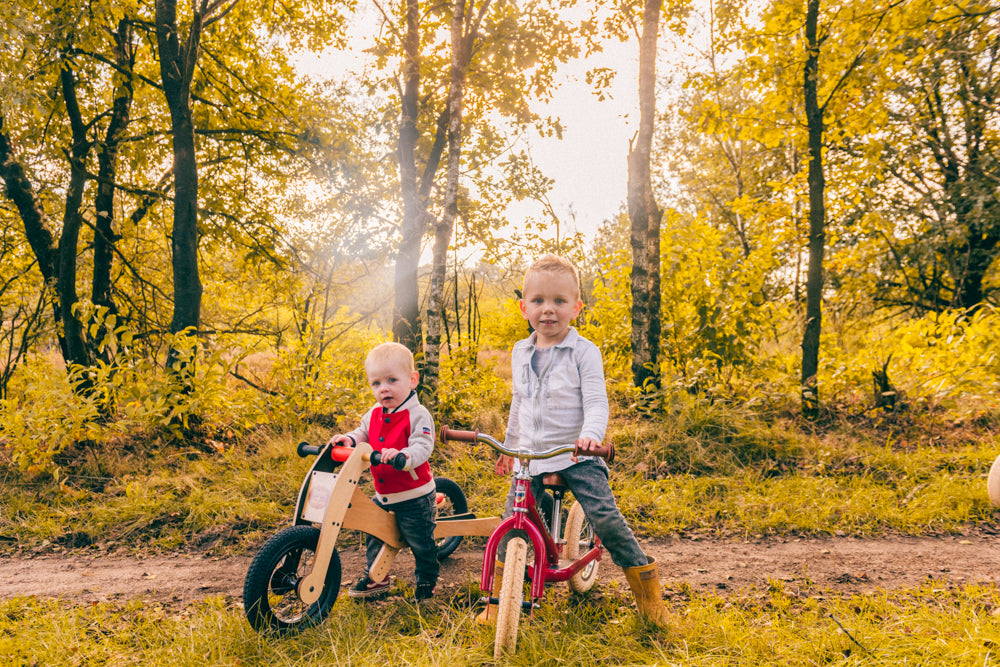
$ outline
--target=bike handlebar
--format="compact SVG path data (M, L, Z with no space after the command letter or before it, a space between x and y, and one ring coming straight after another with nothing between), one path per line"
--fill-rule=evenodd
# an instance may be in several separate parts
M369 458L370 465L389 465L397 470L403 470L407 462L407 458L405 454L401 452L399 453L389 461L382 461L382 454L378 451L373 451Z
M304 441L299 443L296 450L299 457L303 458L307 456L316 456L320 454L323 449L319 446L315 446Z
M378 465L389 465L397 470L403 470L407 462L407 458L405 454L401 452L391 459L393 460L382 462L381 452L377 451L373 451L368 458L369 463L373 466ZM299 443L296 450L299 457L316 456L322 452L323 446L315 446L304 441ZM334 456L335 460L341 461L346 460L346 454L344 458L338 458ZM331 450L331 455L336 454L336 447ZM351 448L347 448L349 452Z
M441 441L453 440L473 443L482 442L487 444L500 453L524 460L535 460L551 458L560 454L571 453L580 456L597 456L606 460L609 464L613 462L615 454L615 449L613 443L591 450L583 451L576 445L566 445L558 446L539 452L528 452L521 450L509 449L493 437L478 431L456 430L444 425L439 433Z

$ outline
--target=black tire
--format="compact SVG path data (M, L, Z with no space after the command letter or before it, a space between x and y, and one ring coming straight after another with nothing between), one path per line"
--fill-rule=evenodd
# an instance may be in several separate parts
M245 614L252 627L259 632L282 635L298 633L323 621L331 610L338 596L341 583L341 566L339 553L334 549L328 568L323 591L315 603L307 605L298 596L298 582L312 571L320 530L312 526L301 525L283 529L268 539L251 563L245 579L243 595Z
M442 477L435 477L435 484L437 495L437 517L444 517L468 513L467 500L462 490L457 483L450 479ZM440 562L445 559L455 551L463 540L463 536L452 536L437 540L437 558Z

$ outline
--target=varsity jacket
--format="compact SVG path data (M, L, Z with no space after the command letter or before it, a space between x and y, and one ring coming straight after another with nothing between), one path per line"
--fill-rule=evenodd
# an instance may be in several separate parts
M407 399L395 409L386 412L378 403L364 415L360 427L346 434L356 443L365 441L378 451L389 448L397 449L406 455L407 461L403 470L397 471L388 464L371 467L377 502L381 504L391 504L424 496L436 489L428 461L434 447L434 430L432 417L427 409L421 405L415 391L411 391Z

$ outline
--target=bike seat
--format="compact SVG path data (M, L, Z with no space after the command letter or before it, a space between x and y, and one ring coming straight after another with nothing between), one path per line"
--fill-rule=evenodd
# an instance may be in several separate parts
M558 472L554 473L543 474L542 481L543 487L551 489L564 489L568 487L560 474Z

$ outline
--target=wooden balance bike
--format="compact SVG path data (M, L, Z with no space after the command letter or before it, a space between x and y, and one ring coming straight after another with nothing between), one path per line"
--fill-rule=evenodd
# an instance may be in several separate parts
M398 553L405 545L399 534L393 514L382 509L358 486L362 473L371 465L391 465L400 470L406 461L398 456L392 461L383 462L379 453L363 442L353 448L337 445L313 446L303 442L298 445L298 456L317 456L300 487L292 526L282 529L268 540L252 560L245 579L243 596L245 613L250 624L261 633L292 634L322 622L331 611L341 588L341 566L337 543L342 529L354 529L374 536L385 543L368 573L377 582L387 576ZM438 515L435 534L439 561L452 554L466 535L488 536L499 523L499 518L477 518L467 511L465 495L456 483L446 478L436 477Z
M528 474L528 461L551 458L560 454L575 452L575 445L559 446L540 452L531 452L509 449L492 437L475 431L460 431L442 427L440 435L441 441L454 440L475 443L485 443L498 452L519 459L522 464L514 477L514 503L512 516L499 523L491 533L485 548L480 588L487 594L487 603L497 605L494 657L498 658L516 646L518 627L522 609L533 610L547 583L568 581L570 589L578 594L588 591L595 583L602 550L600 539L596 536L579 503L574 503L567 513L564 529L562 523L562 502L567 489L558 473L543 475L543 487L551 493L554 500L549 525L541 516L530 488L531 478ZM499 598L490 597L494 587L494 565L503 537L513 534L507 542ZM614 457L613 444L588 454L602 457L610 463ZM523 596L526 567L530 580L530 601L524 601Z

